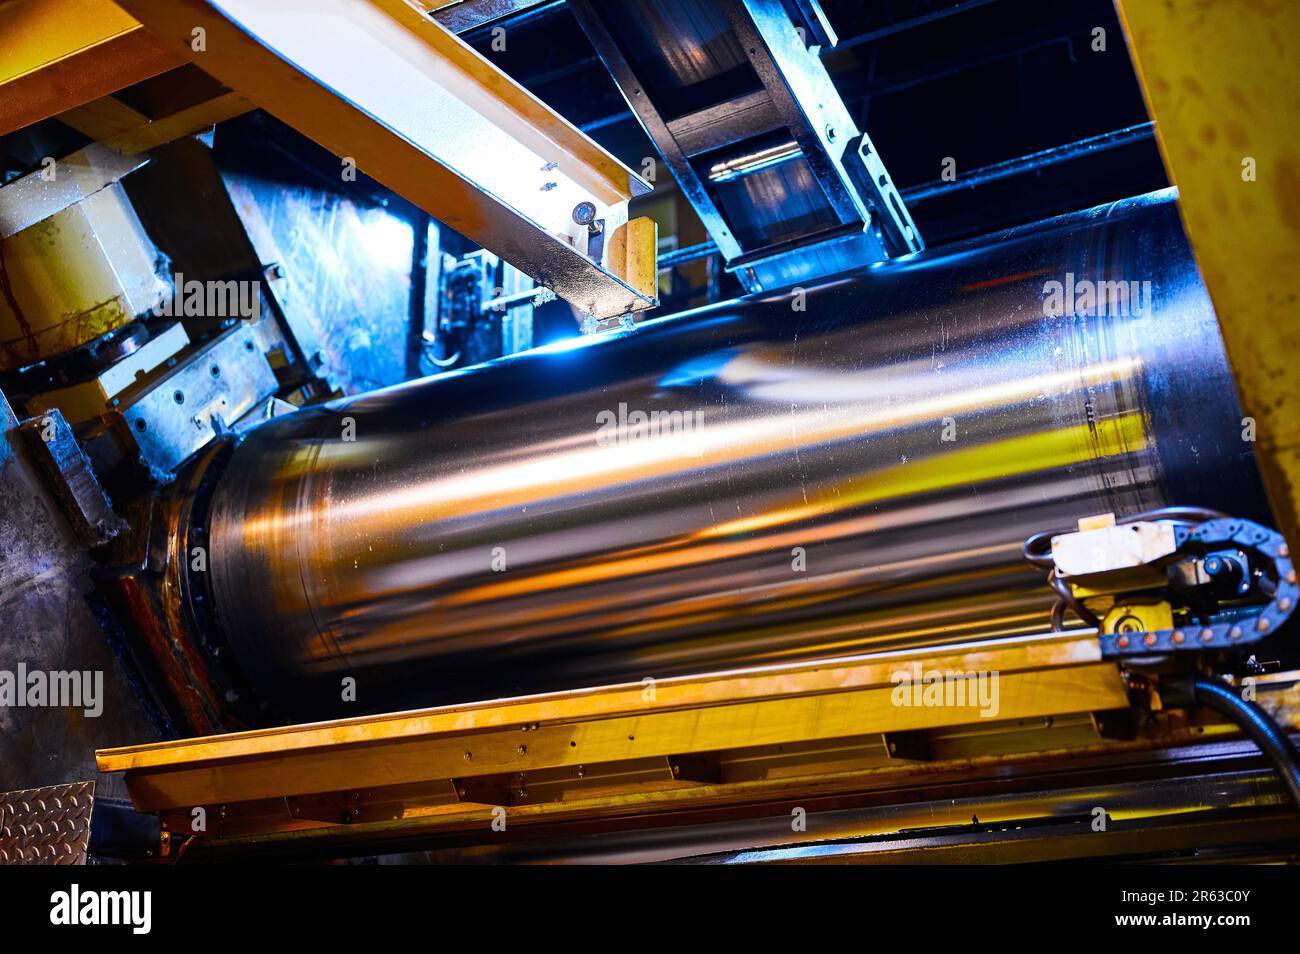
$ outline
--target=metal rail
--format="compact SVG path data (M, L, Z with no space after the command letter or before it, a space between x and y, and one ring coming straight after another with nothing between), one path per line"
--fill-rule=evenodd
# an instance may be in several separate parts
M579 803L616 794L624 808L679 804L687 791L706 787L713 800L746 800L763 780L788 785L787 772L755 772L753 760L762 754L780 764L822 743L804 774L830 771L838 750L864 748L870 765L931 758L916 734L952 726L983 726L1124 708L1129 702L1116 666L1101 661L1096 639L1087 633L1003 640L972 646L906 651L636 683L106 750L96 753L101 772L122 772L136 809L173 815L174 829L199 805L222 815L225 833L308 828L333 824L459 814L472 822L494 804L547 813L552 802ZM942 673L996 673L996 700L979 699L974 678L934 706L908 697L900 701L899 688L922 668Z
M960 826L976 814L984 825L1033 818L1069 823L1083 805L1102 805L1113 821L1130 821L1177 811L1274 806L1282 800L1270 777L1253 775L1235 788L1216 776L1193 788L1181 783L1119 791L1115 783L1253 767L1251 746L1230 740L1232 725L1192 721L1182 711L1156 713L1137 730L1124 716L1130 697L1118 670L1100 659L1095 635L1083 632L765 668L529 697L99 751L100 771L122 773L136 809L159 814L175 846L223 857L271 852L344 854L428 843L475 845L510 854L508 832L563 839L560 854L591 852L575 835L671 827L683 831L648 845L656 861L702 851L783 845L884 834L904 828ZM937 673L998 673L999 710L995 717L959 700L916 706L898 694L919 667ZM1300 693L1293 673L1277 675L1261 684L1261 701L1294 730ZM789 825L790 805L805 806L811 820L805 834ZM607 851L635 857L647 849L625 835ZM878 806L871 815L835 809L863 804ZM925 805L938 791L954 800Z

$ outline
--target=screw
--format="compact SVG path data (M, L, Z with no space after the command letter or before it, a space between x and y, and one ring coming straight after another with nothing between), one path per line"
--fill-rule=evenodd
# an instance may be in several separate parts
M573 221L578 225L590 228L595 220L597 211L594 203L588 201L584 201L577 204L574 208L572 214Z

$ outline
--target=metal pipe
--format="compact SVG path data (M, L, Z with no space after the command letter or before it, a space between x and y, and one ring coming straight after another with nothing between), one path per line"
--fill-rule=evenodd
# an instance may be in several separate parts
M971 170L958 179L930 181L901 189L898 194L909 206L964 189L971 189L1028 172L1035 172L1073 160L1154 138L1154 123L1146 122L1110 131ZM710 240L661 254L658 261L660 271L686 264L718 253L718 246Z
M1199 279L1170 190L871 267L813 290L746 298L647 323L635 331L566 343L280 417L246 434L217 479L207 518L214 620L258 691L299 716L424 704L848 653L886 646L933 644L1044 630L1052 600L1037 569L1021 561L1020 543L1036 531L1109 510L1121 515L1175 503L1215 507L1250 517L1259 489L1211 305ZM339 706L340 679L356 678L358 706Z
M1065 162L1154 138L1154 122L1144 122L1031 153L1023 156L977 168L954 180L935 180L900 191L900 195L910 204L923 201L962 189L970 189L1016 176L1026 172L1036 172Z

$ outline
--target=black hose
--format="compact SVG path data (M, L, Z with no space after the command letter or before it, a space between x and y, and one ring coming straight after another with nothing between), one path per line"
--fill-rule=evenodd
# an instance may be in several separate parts
M1193 680L1192 690L1194 702L1214 710L1239 726L1255 743L1274 766L1296 806L1300 809L1300 755L1288 735L1278 727L1265 710L1254 702L1243 699L1228 685L1216 679L1199 676Z
M1202 507L1182 506L1167 506L1127 516L1117 520L1117 524L1126 524L1138 522L1158 520L1172 520L1193 523L1200 523L1215 519L1225 519L1229 515L1220 511Z
M1089 610L1073 593L1068 583L1059 577L1054 567L1048 574L1047 581L1049 585L1058 594L1058 602L1063 604L1074 612L1086 625L1100 630L1103 626L1102 620ZM1054 609L1052 618L1055 632L1061 630L1056 626L1058 615Z

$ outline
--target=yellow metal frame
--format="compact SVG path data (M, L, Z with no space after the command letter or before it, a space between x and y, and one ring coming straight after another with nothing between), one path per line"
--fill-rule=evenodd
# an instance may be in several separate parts
M81 105L182 65L181 59L163 50L135 19L109 0L0 0L0 136Z
M1088 740L1098 741L1091 714L1128 707L1127 689L1115 665L1101 661L1095 637L1062 634L966 647L907 651L567 692L100 751L96 756L101 772L122 772L136 808L165 815L181 831L194 806L220 813L223 834L300 830L362 820L429 827L472 826L494 806L510 805L537 820L671 810L697 798L712 805L770 796L775 789L824 788L837 773L930 758L922 735L933 730L987 729L997 737L1016 725L1076 714ZM898 701L900 674L913 674L923 672L997 672L999 705L993 715L973 705L910 705Z
M1142 758L1236 733L1232 726L1157 710L1131 731L1115 731L1130 705L1130 690L1115 664L1101 661L1096 636L1090 632L1010 639L630 684L99 751L99 770L122 773L136 808L161 815L165 839L198 839L222 850L240 852L280 845L352 848L434 836L481 842L499 837L499 822L534 832L591 831L736 817L735 812L789 812L789 805L953 783L968 784L1079 764L1078 759ZM900 673L916 674L917 666L925 673L998 673L1000 709L992 719L971 706L899 704ZM1259 679L1260 702L1293 731L1300 723L1300 689L1292 672ZM1053 810L1030 793L1014 808L1028 818ZM196 807L207 817L203 831L193 829Z
M125 155L140 153L207 128L251 110L253 105L238 94L226 89L193 66L185 65L161 77L145 81L132 91L150 102L147 112L134 108L118 96L107 96L59 114L60 120L107 147Z

